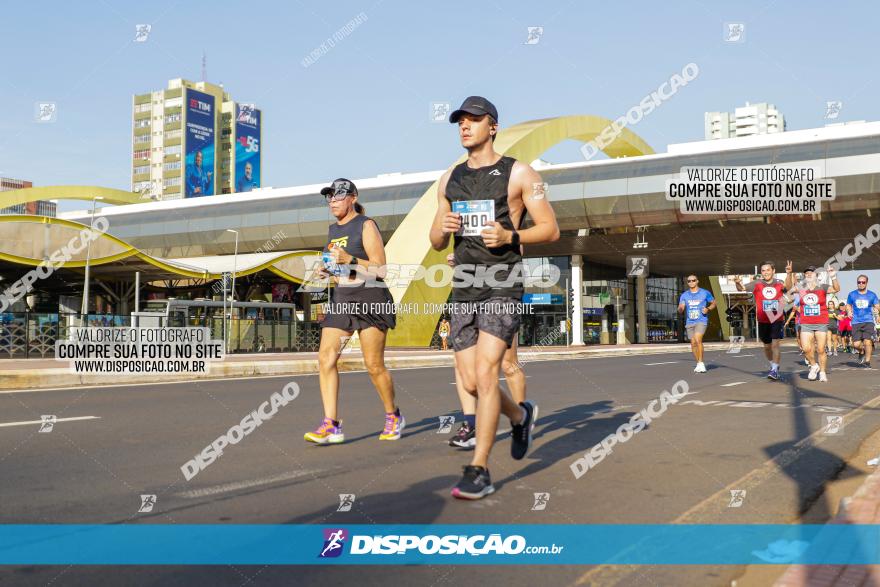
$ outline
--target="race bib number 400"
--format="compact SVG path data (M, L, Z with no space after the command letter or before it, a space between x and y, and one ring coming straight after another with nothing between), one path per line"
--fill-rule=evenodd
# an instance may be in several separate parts
M457 234L461 236L479 236L485 227L492 224L495 220L495 211L494 200L472 200L470 201L462 201L452 202L452 211L461 215L462 222L460 231Z

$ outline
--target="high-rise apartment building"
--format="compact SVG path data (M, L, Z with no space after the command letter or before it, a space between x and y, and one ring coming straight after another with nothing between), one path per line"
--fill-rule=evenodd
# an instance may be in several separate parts
M223 87L206 82L192 82L182 79L169 80L167 89L133 96L132 161L132 190L157 199L173 199L206 196L258 189L261 185L261 137L262 126L261 113L254 105L234 102Z
M749 136L785 132L785 122L783 114L772 104L765 103L751 104L747 102L745 106L736 108L733 113L725 112L708 112L704 114L706 140Z

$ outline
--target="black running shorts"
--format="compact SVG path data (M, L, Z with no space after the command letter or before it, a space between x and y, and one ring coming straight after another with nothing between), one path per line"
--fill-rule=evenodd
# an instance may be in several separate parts
M771 323L758 322L758 334L760 341L764 344L771 344L773 339L774 340L784 339L784 326L782 321L778 321Z

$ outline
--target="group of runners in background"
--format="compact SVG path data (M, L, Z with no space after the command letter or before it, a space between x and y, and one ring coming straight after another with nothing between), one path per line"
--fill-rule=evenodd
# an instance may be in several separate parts
M769 364L768 378L777 381L780 377L780 344L787 326L794 320L798 346L808 368L807 379L828 382L827 358L842 352L852 352L859 355L859 365L870 369L873 347L877 340L875 322L880 311L880 298L868 288L868 277L863 274L857 277L857 288L848 294L845 303L835 301L835 296L840 290L835 267L826 267L827 283L822 283L816 266L806 266L802 275L794 275L792 261L787 261L785 269L785 281L777 279L775 263L766 260L760 267L760 276L745 288L741 275L732 277L738 291L751 293L754 299L758 336ZM686 327L696 361L695 373L706 372L702 339L708 325L708 313L717 306L712 293L700 287L697 275L688 275L687 280L688 289L680 295L678 311L686 316Z

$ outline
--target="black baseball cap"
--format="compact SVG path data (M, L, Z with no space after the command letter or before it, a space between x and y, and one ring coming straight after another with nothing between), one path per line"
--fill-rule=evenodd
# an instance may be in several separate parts
M464 100L459 109L451 113L449 119L449 123L457 123L462 114L467 113L478 116L486 114L490 115L497 123L499 120L497 109L490 101L483 97L479 96L470 96Z
M323 188L320 193L323 196L331 195L348 194L356 196L358 195L358 191L356 185L351 180L344 178L335 179L330 186Z
M812 265L808 265L804 270L804 273L809 272L814 272L816 271L816 267Z

